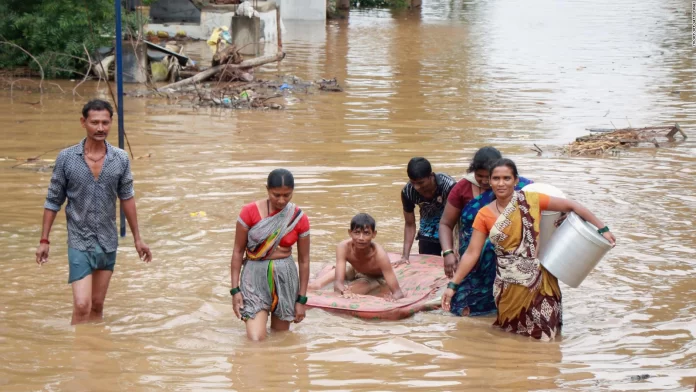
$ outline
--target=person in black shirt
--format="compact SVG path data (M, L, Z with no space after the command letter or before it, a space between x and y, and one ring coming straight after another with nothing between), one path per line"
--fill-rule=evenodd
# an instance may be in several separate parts
M427 159L420 157L414 157L408 162L407 171L409 181L402 190L401 196L405 221L404 232L404 240L401 263L409 263L409 257L415 236L419 242L419 254L440 255L442 250L439 241L439 223L450 191L456 183L452 177L442 173L433 173L431 165ZM418 205L420 212L420 223L418 232L416 237L415 205Z

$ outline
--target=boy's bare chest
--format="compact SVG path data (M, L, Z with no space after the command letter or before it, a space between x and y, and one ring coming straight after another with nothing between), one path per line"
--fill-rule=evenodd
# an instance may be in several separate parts
M361 273L368 274L374 274L381 273L381 270L377 264L374 253L368 256L361 256L357 255L353 252L349 252L346 259L353 267L356 271Z

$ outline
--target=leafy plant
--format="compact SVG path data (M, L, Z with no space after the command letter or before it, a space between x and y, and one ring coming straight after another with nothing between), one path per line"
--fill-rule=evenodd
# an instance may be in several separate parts
M1 0L0 7L0 40L10 41L31 53L41 62L48 77L64 76L68 77L87 68L87 64L82 59L86 58L85 48L92 54L99 46L110 46L113 40L115 23L114 18L114 9L112 0L57 0L45 1ZM26 54L5 44L0 49L0 68L10 68L28 66L34 69L38 68Z
M151 22L149 16L144 15L137 11L125 13L122 10L122 25L123 33L127 36L129 35L136 36L143 26Z

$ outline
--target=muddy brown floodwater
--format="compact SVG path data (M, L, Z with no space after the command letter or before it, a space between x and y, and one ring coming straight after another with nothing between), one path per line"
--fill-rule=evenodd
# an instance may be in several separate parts
M128 237L123 240L102 323L70 328L71 292L67 282L65 217L61 212L52 236L51 262L39 269L33 260L50 172L11 168L17 160L77 142L84 134L77 121L83 100L57 93L45 95L0 91L0 282L0 389L4 391L150 390L499 390L691 390L696 379L696 154L695 52L691 45L691 2L672 0L628 1L463 1L425 0L421 11L352 11L349 19L321 24L286 22L285 49L289 54L280 71L306 79L337 76L346 92L291 96L284 111L237 111L167 107L164 101L126 98L126 125L136 158L133 162L141 230L156 260L148 266L139 261ZM619 243L577 290L563 285L565 323L561 339L551 343L532 342L491 328L492 318L453 318L434 311L396 322L370 322L314 310L290 334L274 335L260 345L247 343L242 323L233 317L229 294L229 266L236 215L243 204L264 195L264 178L272 168L285 167L294 172L298 183L294 200L308 213L312 226L312 262L332 261L335 244L345 237L350 216L364 210L376 216L380 241L391 251L400 251L403 225L399 192L406 179L405 166L410 156L425 155L437 169L461 179L475 149L492 144L516 161L524 176L559 186L567 195L586 204L610 225ZM693 137L685 143L633 149L619 156L600 159L559 157L551 149L584 134L586 127L669 125L677 121ZM105 90L85 84L82 95L107 97ZM260 70L260 75L275 76L276 64ZM540 158L530 150L534 142L547 152ZM208 48L192 45L192 53L204 53ZM57 152L45 155L48 165ZM108 139L116 144L116 129ZM205 210L205 217L190 215Z

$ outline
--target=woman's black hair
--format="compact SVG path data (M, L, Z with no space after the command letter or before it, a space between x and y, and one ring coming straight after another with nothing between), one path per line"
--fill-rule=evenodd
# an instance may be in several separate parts
M269 173L267 180L267 186L269 189L272 188L288 187L294 190L294 178L291 172L285 169L280 168L274 170Z
M495 148L491 146L487 146L478 150L475 154L470 164L467 172L470 173L483 169L488 170L490 166L493 162L502 158L501 152Z
M505 166L511 169L512 172L515 179L519 178L518 171L516 165L512 160L506 158L502 158L493 162L489 167L489 176L492 176L493 174L494 169L500 167Z

